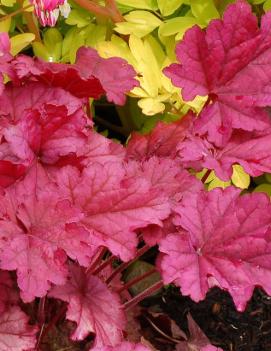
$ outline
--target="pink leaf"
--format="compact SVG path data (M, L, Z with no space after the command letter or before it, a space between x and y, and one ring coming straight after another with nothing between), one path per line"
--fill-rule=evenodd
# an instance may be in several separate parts
M66 318L76 323L77 327L72 335L72 340L82 340L90 333L96 333L95 345L99 346L110 345L117 345L122 339L122 331L125 326L125 316L120 303L119 296L111 292L108 288L98 277L85 274L84 270L75 265L70 265L70 274L68 282L63 286L53 288L49 295L52 297L68 302L68 308Z
M239 0L234 4L229 6L225 12L222 20L212 20L205 32L196 26L186 32L184 39L177 47L176 51L178 59L183 64L174 64L164 70L165 74L170 77L175 85L182 88L182 94L185 100L192 100L197 95L209 95L209 105L204 108L197 123L198 133L203 134L207 133L210 140L219 146L223 145L229 138L233 129L239 128L250 131L255 130L263 130L271 125L270 119L267 113L257 107L268 106L271 102L270 98L271 78L269 73L270 69L270 49L271 37L269 29L271 20L271 15L267 14L262 17L262 26L258 29L256 16L253 15L250 7L244 0Z
M57 188L47 177L41 167L37 166L32 168L23 181L7 189L2 197L0 229L1 227L0 244L0 250L1 268L8 270L17 270L17 278L23 300L28 303L36 296L40 297L44 296L50 287L50 283L59 284L64 284L68 270L65 265L66 255L77 260L83 265L88 265L93 254L94 248L91 244L87 231L75 224L83 217L78 210L73 208L68 200L60 200Z
M32 326L28 325L28 317L17 307L10 307L8 310L1 314L0 319L0 347L1 351L27 351L34 348L36 343L36 338L37 328Z
M239 197L240 190L230 187L225 190L217 189L210 192L201 192L183 200L182 205L176 210L180 216L175 220L175 224L180 225L186 231L181 231L177 234L168 235L160 244L160 250L164 255L161 262L162 275L165 283L174 282L181 287L182 293L191 297L196 302L204 299L209 288L216 285L223 289L228 290L232 296L238 310L243 311L256 285L260 286L271 294L271 267L270 263L271 247L270 243L271 207L269 198L263 194L250 194Z
M81 176L75 169L70 167L64 168L58 174L57 181L62 193L63 198L69 199L84 213L84 217L80 223L89 231L91 240L98 246L105 246L109 248L113 254L120 256L122 260L126 261L130 259L134 256L137 242L135 231L150 224L156 224L161 225L163 219L169 215L169 205L167 196L152 187L151 182L147 179L136 178L132 179L126 176L124 166L118 162L111 162L103 165L96 163L90 164L83 172Z
M128 342L125 341L121 343L114 347L110 346L96 347L90 349L89 351L150 351L150 349L145 346L141 344L135 344Z
M131 161L127 164L128 175L131 179L131 180L137 177L148 179L151 183L153 188L159 191L159 193L164 194L169 198L169 203L171 208L171 212L174 213L174 208L179 204L183 197L189 196L189 194L202 189L202 183L193 176L191 175L185 170L181 168L179 162L175 159L153 157L143 162ZM175 232L175 227L172 222L172 216L163 221L163 226L153 224L148 226L142 230L146 243L152 246L156 244L169 233Z

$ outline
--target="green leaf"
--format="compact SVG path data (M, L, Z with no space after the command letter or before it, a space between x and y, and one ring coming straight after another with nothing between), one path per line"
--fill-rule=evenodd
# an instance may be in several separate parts
M85 39L84 32L81 32L80 28L72 27L67 33L64 38L62 46L62 60L63 62L67 62L74 63L76 58L76 54L78 49L85 44Z
M79 28L81 28L89 24L93 16L87 11L82 9L76 8L77 9L72 9L68 17L65 22L69 25L75 25Z
M144 9L151 10L156 10L158 9L157 2L156 0L117 0L117 3L123 5L128 6L134 8ZM173 0L168 0L171 1Z
M214 4L213 0L190 0L192 14L201 22L206 25L208 25L208 24L211 19L218 18L220 17L219 13Z
M224 189L230 186L231 185L231 181L225 182L221 180L217 177L215 175L215 178L209 183L208 188L209 191L213 189L218 188L218 187Z
M106 37L106 35L107 27L104 25L95 25L91 27L89 25L90 30L86 32L86 45L94 48L98 48L97 47L99 43L104 41Z
M263 192L270 196L271 196L271 184L262 184L258 186L254 189L253 193L254 192Z
M50 54L44 44L40 42L34 42L33 41L32 46L34 52L34 56L38 57L46 61L54 61L51 58Z
M50 61L53 62L60 60L62 52L62 48L63 38L61 34L57 28L50 28L44 33L43 40L44 44L50 56Z
M231 177L232 182L235 186L240 188L242 189L246 189L249 187L250 183L250 177L244 170L242 166L238 165L233 165L233 170L232 179Z
M184 2L184 0L157 0L158 2L158 6L160 11L163 16L168 16L174 13Z
M11 47L11 51L10 51L13 56L17 55L18 53L26 47L33 41L35 40L35 35L32 33L22 33L24 34L19 34L11 38L10 39Z
M116 23L114 30L121 34L128 35L133 34L141 38L152 32L156 28L163 22L153 14L147 11L133 11L124 17L127 22Z

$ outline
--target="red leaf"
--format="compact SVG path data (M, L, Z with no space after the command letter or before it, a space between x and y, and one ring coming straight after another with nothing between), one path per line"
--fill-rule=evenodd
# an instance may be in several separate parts
M75 265L70 265L70 274L68 282L64 286L54 287L49 294L52 297L68 302L68 308L66 318L76 323L77 327L72 335L72 340L82 340L90 333L96 333L95 345L99 346L110 345L117 345L122 339L122 331L125 326L125 316L120 303L119 296L111 292L108 288L98 277L85 274L84 270Z
M263 194L250 194L239 197L240 190L230 187L225 190L217 189L210 192L203 191L184 199L181 206L176 210L181 217L175 219L175 223L181 225L186 231L170 235L160 243L160 250L163 254L161 264L163 278L166 283L174 282L181 287L183 295L190 295L193 300L197 302L204 298L209 288L216 285L223 289L228 290L232 296L238 310L242 311L250 298L255 286L260 286L270 294L271 290L271 247L270 243L271 207L269 198Z
M17 307L10 307L8 310L1 314L0 319L0 347L1 351L27 351L34 348L36 343L36 339L35 335L38 331L36 327L28 325L28 317Z
M210 104L205 108L197 122L197 131L201 134L208 134L209 140L221 147L229 138L233 129L239 128L247 131L267 129L271 124L270 119L267 113L258 107L270 105L270 89L271 85L270 68L270 50L271 36L269 31L271 19L270 12L262 17L262 26L258 29L256 16L253 15L250 7L244 0L239 0L234 4L229 6L225 12L222 20L212 20L205 32L196 26L186 32L184 39L176 48L177 56L181 64L174 64L164 70L165 74L170 77L175 85L182 88L182 94L185 100L192 100L197 95L209 95Z

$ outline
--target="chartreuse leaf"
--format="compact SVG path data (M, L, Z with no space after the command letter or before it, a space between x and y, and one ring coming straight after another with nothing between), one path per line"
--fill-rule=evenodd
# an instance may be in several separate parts
M126 21L124 22L117 23L115 29L118 33L128 35L133 34L141 38L152 32L156 28L163 22L159 18L151 13L147 11L143 11L137 10L139 11L133 11L124 17Z
M183 36L186 30L199 22L193 17L177 17L168 20L161 24L159 28L159 37L168 37L174 35L176 40L180 40Z
M198 20L200 22L203 24L207 25L211 19L218 18L221 16L216 8L213 0L190 0L191 9L192 13Z
M244 170L242 166L238 165L233 165L233 172L232 177L231 179L233 184L237 187L242 189L246 189L249 187L250 183L250 177Z
M1 0L0 2L0 6L1 5L8 7L12 7L16 2L16 0Z
M271 184L261 184L257 186L254 190L254 192L263 192L269 195L270 197L271 195Z
M270 10L271 8L271 0L268 0L264 3L263 8L265 12L266 12Z
M0 32L8 32L10 28L11 22L11 18L8 18L2 21L0 21Z
M157 2L156 0L117 0L117 3L121 5L128 6L134 8L144 9L151 10L156 10L158 9ZM171 1L173 0L169 0Z
M184 2L184 0L157 0L158 2L158 6L160 11L163 16L168 16L174 13Z
M193 101L185 104L181 98L180 89L173 86L170 80L162 72L163 68L174 61L167 57L159 41L151 35L140 38L132 34L129 39L129 45L124 40L114 34L110 41L103 41L98 43L97 50L101 56L107 58L116 56L121 57L128 61L135 69L139 75L138 79L141 85L133 89L130 95L140 99L138 104L145 115L152 116L163 112L167 103L179 111L181 115L187 112L191 107L195 112L199 112L204 104L205 98L197 98Z
M35 56L40 58L46 61L52 61L51 58L51 56L49 52L43 43L39 42L34 42L33 41L32 46L34 53Z
M266 181L269 183L271 183L271 174L270 173L266 173L264 176Z
M11 38L10 39L11 45L11 49L10 51L13 56L14 56L17 54L26 47L33 41L35 40L35 35L32 33L22 33L24 34L19 34Z
M215 176L213 180L209 183L208 188L209 191L216 188L220 188L224 189L230 186L231 185L231 181L225 182L221 180L217 177Z

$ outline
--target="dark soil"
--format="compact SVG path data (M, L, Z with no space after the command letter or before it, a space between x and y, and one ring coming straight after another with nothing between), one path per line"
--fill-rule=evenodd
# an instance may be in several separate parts
M253 296L245 311L242 313L237 312L234 306L232 299L228 293L217 288L211 289L205 300L199 303L193 302L190 298L181 296L178 288L170 288L164 292L161 297L150 298L144 302L145 308L150 308L155 305L160 307L161 311L175 321L184 332L189 335L187 323L187 313L190 312L193 318L208 337L212 344L221 348L225 351L271 351L271 298L260 289L255 289ZM175 346L172 342L167 342L165 337L163 341L163 336L155 331L151 337L149 329L146 336L155 346L159 350L163 351L174 350ZM146 331L147 325L143 315L140 322L144 324L142 329Z

